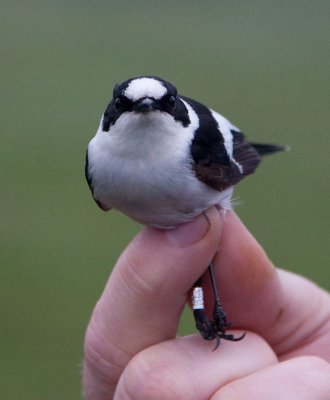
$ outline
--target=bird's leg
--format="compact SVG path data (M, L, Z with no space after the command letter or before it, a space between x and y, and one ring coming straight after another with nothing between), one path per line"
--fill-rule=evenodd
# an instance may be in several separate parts
M225 332L225 329L230 326L230 324L227 318L227 315L221 303L217 287L212 263L210 263L208 267L208 270L210 277L212 288L214 300L214 304L213 315L215 325L220 332Z
M218 291L214 274L213 265L214 264L210 263L208 269L211 281L212 288L214 300L213 319L214 319L213 323L218 334L222 338L226 340L233 341L240 341L245 337L246 333L242 334L241 336L237 337L231 334L226 334L226 328L230 327L230 323L228 320L227 315L221 303Z
M237 338L231 334L226 334L226 328L230 326L226 313L223 308L221 303L216 284L212 263L210 263L208 268L211 280L214 299L213 321L210 321L206 316L204 304L204 294L202 286L202 278L198 279L193 286L192 305L196 326L204 340L211 340L216 339L216 345L214 349L218 348L221 339L232 341L238 341L244 338L245 333Z
M192 305L195 322L197 330L199 331L204 340L211 340L216 339L216 344L215 349L219 346L220 342L220 338L216 330L213 322L208 319L205 312L204 303L204 292L202 286L202 278L199 278L195 283L193 287L192 300Z

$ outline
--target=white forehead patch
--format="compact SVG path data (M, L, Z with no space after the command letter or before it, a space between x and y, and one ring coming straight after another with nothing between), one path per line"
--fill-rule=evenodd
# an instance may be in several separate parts
M133 101L133 102L145 97L152 97L157 100L163 97L166 93L167 89L163 86L161 82L153 78L142 77L144 78L138 78L131 81L125 91L124 94L126 97Z

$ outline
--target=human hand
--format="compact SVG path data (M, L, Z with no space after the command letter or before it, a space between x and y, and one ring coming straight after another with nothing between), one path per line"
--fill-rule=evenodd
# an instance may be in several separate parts
M211 225L202 214L195 220L172 231L164 231L148 228L143 229L122 254L94 311L86 333L83 383L86 400L190 399L232 400L241 399L321 400L330 399L330 295L309 281L286 271L275 269L259 245L233 212L228 212L224 222L216 209L212 208L206 212ZM245 331L249 331L243 341L234 343L221 341L220 348L213 352L214 343L205 341L197 334L184 337L176 337L179 319L191 287L207 268L215 253L214 265L222 302L238 335ZM210 284L206 282L206 301L211 292Z

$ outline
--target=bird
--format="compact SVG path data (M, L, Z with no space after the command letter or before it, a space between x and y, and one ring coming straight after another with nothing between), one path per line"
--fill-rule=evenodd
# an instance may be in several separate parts
M100 208L105 211L116 209L143 225L164 229L171 229L190 221L213 206L226 210L232 209L233 187L247 176L253 173L261 162L263 156L285 150L287 147L274 144L261 144L248 141L244 133L221 114L193 99L178 94L176 87L171 83L157 76L147 75L131 78L115 86L111 100L101 118L96 134L88 144L85 167L85 175L93 197ZM213 320L209 320L205 312L203 286L203 276L193 286L192 305L197 329L205 340L216 340L215 348L219 347L220 339L235 341L242 340L245 334L238 337L226 332L230 324L221 303L214 275L212 262L208 268L212 284L214 297Z

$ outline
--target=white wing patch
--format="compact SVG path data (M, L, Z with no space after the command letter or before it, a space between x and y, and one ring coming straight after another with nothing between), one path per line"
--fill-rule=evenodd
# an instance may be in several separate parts
M231 129L236 130L234 131L239 131L239 129L235 126L228 120L224 117L218 113L212 110L210 110L214 119L215 119L218 124L221 133L224 139L224 145L231 161L237 166L241 174L242 172L243 174L243 166L234 159L233 154L233 134L231 133Z
M194 132L198 129L199 125L199 121L198 117L196 113L190 105L190 104L185 101L181 98L181 100L187 108L190 121L190 131L191 129L193 133Z
M138 78L131 81L126 89L124 93L125 96L134 102L145 97L151 97L157 100L162 98L166 93L167 89L161 82L156 79L152 78L142 77L143 78Z

